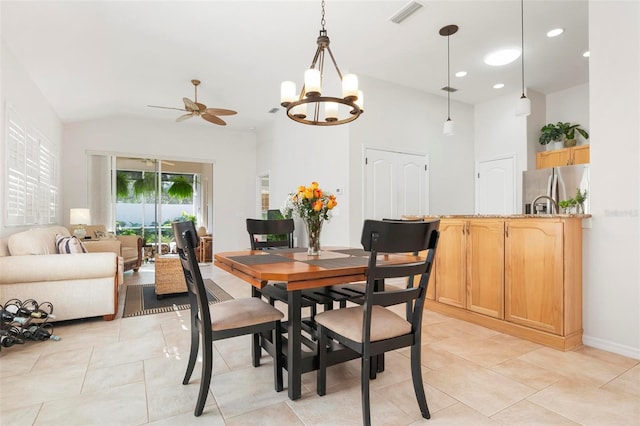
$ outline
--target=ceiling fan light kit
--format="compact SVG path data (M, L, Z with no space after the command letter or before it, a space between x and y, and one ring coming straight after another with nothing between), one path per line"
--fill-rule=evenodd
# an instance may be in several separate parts
M358 89L358 77L354 74L347 74L343 76L339 69L329 46L330 42L325 26L325 4L323 0L322 7L321 29L317 42L317 48L310 67L304 74L304 84L299 94L297 94L295 82L285 80L281 85L281 105L286 108L287 116L297 122L308 125L327 126L343 124L350 122L356 119L364 112L363 95L362 91ZM327 52L336 71L342 86L342 97L323 95L323 86L325 53ZM324 108L324 117L321 117L321 108Z
M157 108L178 110L188 112L176 118L176 122L180 122L195 116L199 116L205 120L214 124L225 126L226 122L217 116L235 115L237 112L232 110L217 108L209 108L204 104L198 102L197 93L197 89L201 82L200 80L194 79L190 81L194 86L194 102L187 97L183 97L184 109L178 108L148 105L150 107Z

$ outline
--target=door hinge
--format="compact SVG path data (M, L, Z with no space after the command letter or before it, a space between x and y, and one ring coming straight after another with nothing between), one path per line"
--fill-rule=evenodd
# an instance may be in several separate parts
M424 170L427 171L428 171L428 167L425 163Z
M477 177L479 180L480 176L480 173L477 173Z
M368 159L369 158L365 157L365 165L369 164L368 163Z

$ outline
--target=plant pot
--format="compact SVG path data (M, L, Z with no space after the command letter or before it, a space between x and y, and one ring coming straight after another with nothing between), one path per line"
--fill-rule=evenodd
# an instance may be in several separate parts
M554 141L549 145L552 145L552 150L556 150L564 148L563 147L563 142L561 141Z
M565 139L564 142L564 147L572 147L576 146L577 142L576 139Z

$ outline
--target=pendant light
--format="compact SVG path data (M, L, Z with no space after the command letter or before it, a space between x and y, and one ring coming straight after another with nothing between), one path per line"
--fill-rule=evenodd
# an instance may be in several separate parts
M317 48L310 67L304 74L304 85L298 95L293 81L284 81L281 85L281 105L286 108L287 116L293 120L303 124L319 126L327 126L338 125L350 122L358 118L364 111L362 91L358 89L358 77L354 74L342 74L339 69L329 46L330 42L325 26L325 0L321 1L321 30L316 42ZM327 53L336 71L342 86L342 96L328 96L323 89L325 53ZM320 116L324 110L324 117Z
M447 91L447 119L444 123L443 128L443 135L450 136L454 135L454 122L450 116L450 92L457 90L451 88L450 83L450 36L454 34L458 31L458 25L447 25L439 30L439 35L447 37L447 86L443 89Z
M522 93L520 98L516 107L516 116L526 116L530 115L531 111L531 106L530 99L526 97L525 92L524 69L524 17L523 6L524 0L521 0L521 71Z

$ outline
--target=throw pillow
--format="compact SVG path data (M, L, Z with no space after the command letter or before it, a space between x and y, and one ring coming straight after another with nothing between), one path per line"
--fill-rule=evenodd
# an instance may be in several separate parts
M113 232L109 232L100 230L96 230L95 233L98 240L116 240L117 238Z
M83 243L75 236L63 236L59 234L56 234L56 246L59 254L85 253L88 253Z

